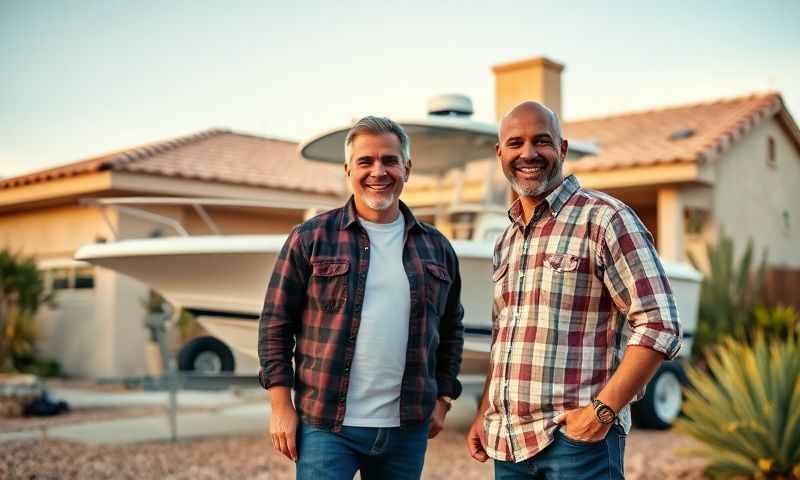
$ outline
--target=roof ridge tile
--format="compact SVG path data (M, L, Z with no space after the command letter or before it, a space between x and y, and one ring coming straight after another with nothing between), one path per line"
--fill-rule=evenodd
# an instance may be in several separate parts
M668 105L638 110L633 110L592 117L587 117L570 120L564 120L562 123L566 125L574 125L580 123L584 123L615 119L632 116L642 116L655 113L661 113L701 107L705 107L730 103L751 101L757 99L773 99L780 96L779 92L771 90L764 92L752 92L748 94L736 96L719 98L711 100L704 100L682 104L672 105Z
M216 136L231 133L228 129L213 128L188 135L177 137L167 140L132 148L121 152L107 161L111 168L117 168L134 161L149 158L159 154L165 153L180 147Z

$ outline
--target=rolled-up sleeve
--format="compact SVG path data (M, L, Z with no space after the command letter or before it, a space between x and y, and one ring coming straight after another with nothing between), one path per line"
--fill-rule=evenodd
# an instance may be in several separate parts
M604 230L601 255L604 271L604 283L615 305L626 317L633 332L626 345L634 345L649 348L663 354L669 359L674 358L680 349L682 334L677 308L667 276L653 244L652 236L633 211L628 208L623 208L611 216Z
M292 387L294 382L294 373L292 365L292 359L295 343L295 335L299 328L302 311L306 296L306 287L309 268L297 227L289 235L276 261L274 269L270 278L259 322L258 351L260 365L259 380L260 385L266 389L279 385Z

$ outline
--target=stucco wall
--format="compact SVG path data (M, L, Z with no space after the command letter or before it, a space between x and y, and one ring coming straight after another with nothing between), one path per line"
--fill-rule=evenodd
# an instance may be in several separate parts
M9 212L0 214L0 248L23 252L27 255L35 255L38 259L63 258L71 258L74 252L82 245L95 242L96 237L111 238L111 232L102 219L101 215L96 209L74 205L65 205L18 212Z
M707 167L714 169L716 180L713 190L712 233L720 225L734 238L738 255L742 250L751 237L757 250L768 247L768 261L769 265L795 268L800 267L800 179L800 154L776 120L770 120L757 127L736 144L718 161ZM767 139L770 135L776 140L776 167L767 165ZM784 210L789 214L788 227L784 219Z
M37 319L38 332L37 347L45 357L58 360L64 372L74 376L90 376L92 371L93 355L97 339L92 333L95 317L94 313L95 291L86 289L80 290L62 290L57 292L56 300L57 304L56 308L45 307L41 309Z

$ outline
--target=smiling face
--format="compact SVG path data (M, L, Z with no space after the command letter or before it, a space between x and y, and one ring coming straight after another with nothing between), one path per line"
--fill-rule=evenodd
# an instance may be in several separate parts
M535 102L526 102L515 107L503 120L500 127L500 140L496 147L497 157L504 174L523 201L536 203L561 183L563 176L562 172L563 162L567 152L567 141L562 139L558 126L558 122L553 113L545 107Z
M350 157L345 164L345 171L354 194L356 209L359 215L369 221L377 223L388 223L394 221L399 213L399 197L410 174L411 163L404 161L401 145L397 136L392 133L371 134L361 133L353 138L349 149Z

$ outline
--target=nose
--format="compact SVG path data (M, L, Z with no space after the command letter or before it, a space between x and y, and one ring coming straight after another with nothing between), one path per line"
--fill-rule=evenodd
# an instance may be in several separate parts
M534 146L532 142L528 142L526 141L520 150L520 157L524 159L533 159L538 156L538 152Z
M372 168L370 174L371 176L380 177L385 175L386 173L386 169L382 162L381 161L377 161L373 163Z

